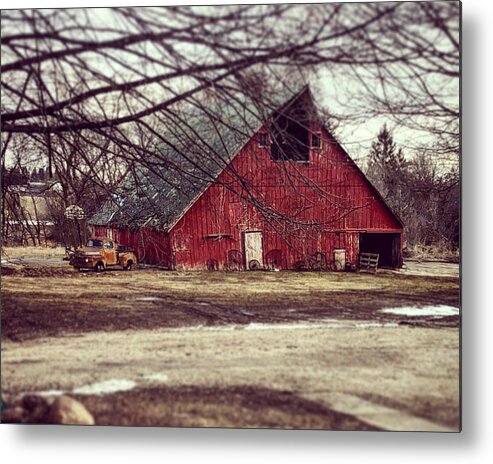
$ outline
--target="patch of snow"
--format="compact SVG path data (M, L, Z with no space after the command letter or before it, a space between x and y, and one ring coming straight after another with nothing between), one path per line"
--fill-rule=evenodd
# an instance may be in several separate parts
M169 379L168 375L167 375L163 373L155 373L153 374L152 374L144 376L144 379L152 381L165 382L167 382Z
M392 322L379 322L346 320L328 319L328 320L308 322L264 323L257 323L253 322L246 325L237 324L227 325L213 325L209 326L201 325L186 327L170 328L165 330L172 332L194 332L198 331L207 332L223 332L239 330L261 331L266 330L274 331L277 330L287 330L310 329L314 330L327 329L340 329L363 328L395 328L400 326L396 323Z
M64 394L65 392L61 390L44 390L46 391L41 391L33 393L36 395L45 397L54 396L60 396Z
M446 305L439 305L435 306L429 306L419 307L413 306L407 307L387 308L379 311L381 312L412 317L429 316L443 317L459 315L459 308Z
M240 313L246 316L252 317L256 314L254 313L249 311L241 310L240 309Z
M347 323L335 321L334 322L314 323L289 323L285 324L265 323L251 323L245 326L245 330L286 330L309 329L316 329L335 328L348 327Z
M245 326L232 324L233 325L212 325L208 326L201 324L194 326L181 327L171 328L167 328L166 331L175 332L194 332L198 331L209 332L223 332L228 331L241 330Z
M80 387L73 390L74 394L88 395L95 394L104 394L116 392L121 391L127 391L133 389L137 385L134 381L126 379L112 379L93 384Z
M159 297L149 296L139 296L135 297L127 298L128 300L137 301L160 301L163 299Z
M398 323L364 322L335 320L331 320L316 322L276 324L272 323L252 323L244 327L247 330L274 330L278 329L280 330L313 329L337 329L360 328L393 328L398 327Z
M400 326L396 323L377 323L370 322L366 323L358 323L354 325L358 328L379 328L390 327L390 328Z

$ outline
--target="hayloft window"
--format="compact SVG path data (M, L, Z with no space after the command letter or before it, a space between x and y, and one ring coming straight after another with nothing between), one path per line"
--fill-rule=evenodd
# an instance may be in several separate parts
M311 136L311 148L316 149L320 149L321 147L321 134L319 133L312 133Z
M267 133L259 133L259 136L258 141L259 147L267 147L268 143L268 140Z
M309 119L307 113L301 104L296 104L281 113L278 113L271 128L272 139L271 144L271 158L275 161L285 161L289 160L301 162L309 162Z

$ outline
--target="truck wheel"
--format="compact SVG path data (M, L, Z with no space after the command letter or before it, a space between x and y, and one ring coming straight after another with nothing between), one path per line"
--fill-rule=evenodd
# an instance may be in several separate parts
M99 273L104 271L104 264L102 262L98 262L95 267L95 271Z
M125 265L124 270L128 271L132 271L133 269L133 263L130 259L130 261L128 261L126 267Z

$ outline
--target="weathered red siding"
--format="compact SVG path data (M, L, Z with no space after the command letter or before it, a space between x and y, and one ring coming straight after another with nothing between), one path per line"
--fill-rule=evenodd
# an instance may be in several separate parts
M169 268L174 268L173 256L170 247L169 236L167 233L148 228L142 228L136 231L128 229L121 229L110 226L94 226L94 235L111 237L118 243L133 247L137 255L137 258L140 263L158 265Z
M242 233L248 231L261 231L263 235L263 255L265 265L274 258L280 268L293 268L298 262L316 254L326 257L327 262L333 262L333 249L345 249L347 262L357 263L359 251L359 233L365 231L402 233L402 226L388 208L360 171L331 136L323 129L321 149L310 149L310 162L276 162L271 160L268 149L258 147L258 139L255 135L233 160L229 168L223 171L215 183L211 184L183 215L169 233L170 245L178 269L228 268L228 257L234 256L245 257ZM288 216L292 221L277 218L273 211L278 211ZM246 188L239 184L238 175L246 182ZM258 202L260 207L254 207L253 202ZM319 127L312 127L313 132Z

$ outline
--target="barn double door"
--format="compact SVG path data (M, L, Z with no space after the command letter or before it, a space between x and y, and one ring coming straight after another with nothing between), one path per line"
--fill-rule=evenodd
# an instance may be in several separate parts
M252 231L250 232L244 232L243 236L244 240L245 264L247 270L255 270L263 268L263 243L262 232L256 231Z

